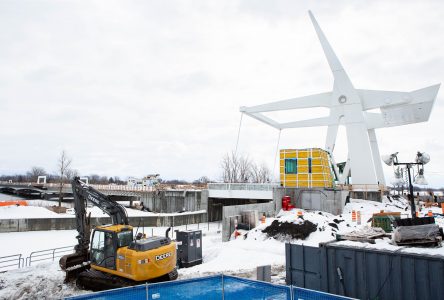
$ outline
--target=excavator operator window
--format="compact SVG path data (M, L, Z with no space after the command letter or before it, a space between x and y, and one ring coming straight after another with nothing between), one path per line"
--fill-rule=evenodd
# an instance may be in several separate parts
M115 269L115 265L116 245L113 238L113 233L96 230L94 233L91 248L91 263L92 263L98 266Z
M117 234L118 238L118 248L128 246L133 240L133 234L132 230L130 231L124 231L120 232Z

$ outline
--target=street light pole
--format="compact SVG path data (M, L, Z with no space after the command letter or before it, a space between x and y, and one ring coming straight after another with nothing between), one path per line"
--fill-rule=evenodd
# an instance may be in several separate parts
M429 162L430 161L430 157L427 153L418 151L416 157L415 162L406 163L402 163L398 162L397 156L398 152L388 155L384 155L380 158L389 166L393 165L396 166L402 165L406 166L408 174L409 184L411 211L412 218L416 218L416 210L415 206L413 193L413 189L411 169L413 165L419 165L423 167L420 170L418 167L418 174L415 180L415 183L418 184L426 185L427 183L423 175L424 171L423 166ZM395 176L399 179L400 175L399 174L399 166L397 171L395 171Z
M411 166L408 164L406 165L408 172L409 184L410 196L411 206L411 210L412 218L416 218L416 209L414 199L413 191L413 187L411 178L411 174L410 170Z
M413 188L411 177L411 173L410 168L411 170L412 165L419 165L422 163L399 163L395 161L395 162L392 163L395 165L402 165L406 166L408 174L409 184L410 199L411 211L412 218L416 218L416 209L414 201Z

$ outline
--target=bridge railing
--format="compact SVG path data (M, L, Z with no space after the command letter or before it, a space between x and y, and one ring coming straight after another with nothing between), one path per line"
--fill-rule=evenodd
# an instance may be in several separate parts
M153 187L145 186L137 186L117 185L102 185L90 184L90 186L98 190L104 190L123 191L154 191L154 189Z
M208 185L208 189L211 190L238 190L259 191L272 191L274 187L279 187L279 183L209 183Z
M88 184L92 187L98 190L102 190L123 191L153 191L155 188L148 186L138 186L118 185L112 184L106 185L92 184ZM51 189L58 189L60 185L57 183L53 183L39 184L27 182L17 182L9 183L11 182L0 181L0 185L11 186L33 187L34 186L45 187ZM71 184L65 182L64 186L64 190L71 189Z
M385 185L379 184L351 184L349 185L339 184L335 186L343 190L358 191L365 191L363 192L370 191L381 191L383 192L387 190L387 188Z

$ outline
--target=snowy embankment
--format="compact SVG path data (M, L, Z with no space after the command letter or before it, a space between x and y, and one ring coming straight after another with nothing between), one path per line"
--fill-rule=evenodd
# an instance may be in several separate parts
M203 250L203 264L188 268L179 270L179 279L204 276L219 273L231 274L244 277L255 278L256 267L263 265L272 265L272 281L278 283L284 283L285 273L285 251L284 242L288 242L317 247L321 243L335 240L337 233L344 234L370 225L369 221L373 213L382 211L400 212L403 218L409 216L410 207L405 199L393 200L385 198L382 203L377 202L352 199L345 207L342 215L336 215L318 211L308 211L296 209L289 211L281 211L276 218L268 218L266 222L249 231L242 231L242 236L225 243L221 243L220 224L210 223L210 228L201 224L200 228L203 232L202 244ZM83 293L73 285L63 284L64 274L59 268L57 262L38 265L22 269L0 273L0 299L58 299L65 296ZM6 233L0 234L0 244L7 246L0 249L0 256L13 253L28 253L33 250L39 250L61 245L67 246L75 244L76 231L57 231L14 233ZM287 236L279 235L271 237L262 231L275 221L296 224L301 224L302 220L298 215L298 211L302 211L302 218L316 225L315 230L304 240L292 239ZM387 238L376 240L375 244L346 241L338 242L340 244L355 247L363 247L440 255L444 256L444 248L397 247ZM138 229L149 234L164 235L166 228L149 228ZM361 226L352 221L351 210L357 210L361 212ZM444 219L436 217L436 223L444 228ZM441 208L431 207L432 212L441 214ZM421 216L426 214L429 208L420 211ZM187 228L197 229L197 223ZM185 226L175 229L185 230Z

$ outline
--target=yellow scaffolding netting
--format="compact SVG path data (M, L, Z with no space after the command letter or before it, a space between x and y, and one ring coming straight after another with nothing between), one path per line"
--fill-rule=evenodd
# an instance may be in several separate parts
M310 148L306 149L280 149L280 178L281 186L288 187L308 188L319 187L333 187L334 181L328 152L319 148Z

